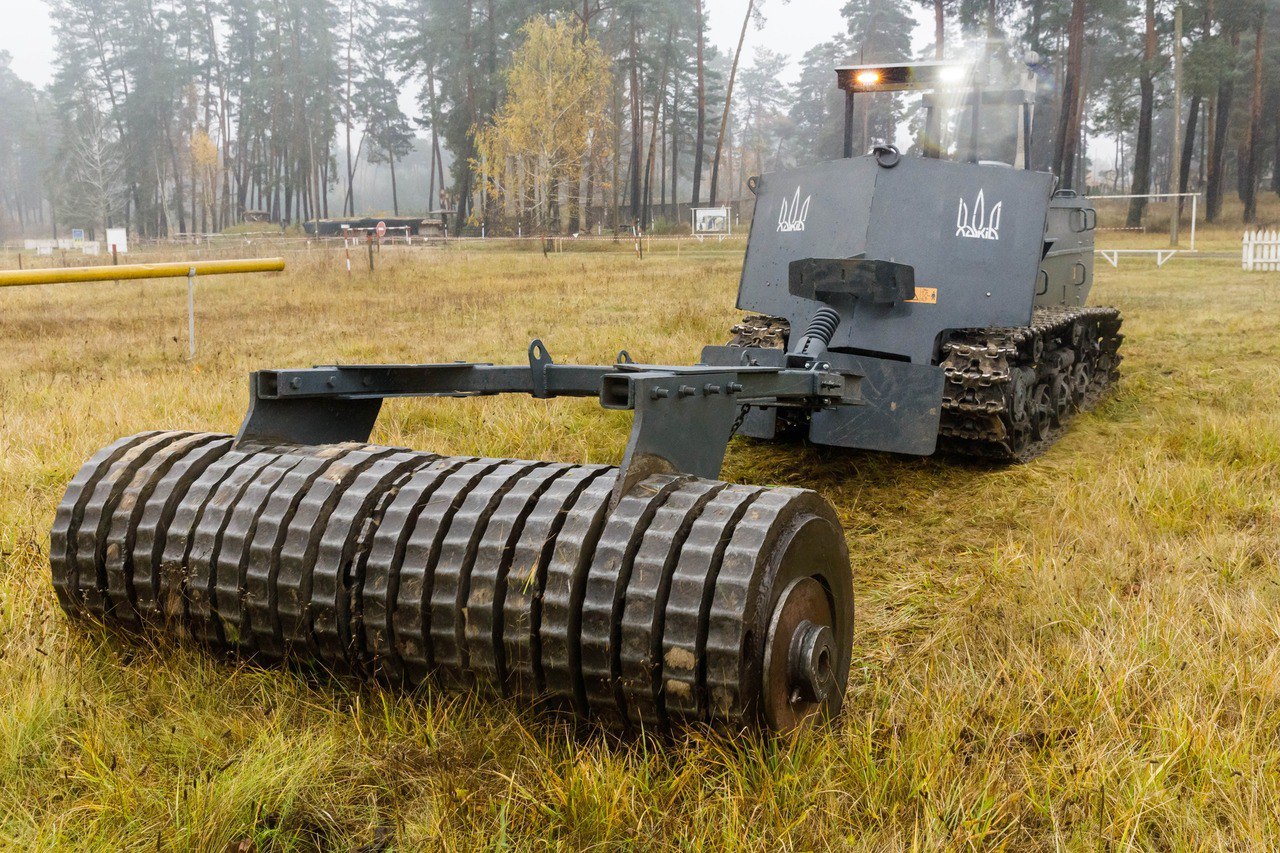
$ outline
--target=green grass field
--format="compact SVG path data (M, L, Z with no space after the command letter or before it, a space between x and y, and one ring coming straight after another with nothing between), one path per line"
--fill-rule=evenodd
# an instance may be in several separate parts
M624 346L639 360L689 362L733 323L738 246L681 252L540 255L457 249L384 253L378 275L340 273L336 255L294 255L288 274L199 283L199 357L185 362L185 282L46 287L0 291L0 847L156 850L586 848L887 849L944 847L1262 849L1280 846L1280 274L1242 274L1238 262L1124 260L1117 272L1100 263L1096 299L1126 313L1125 375L1117 391L1041 460L1015 469L735 440L722 475L730 481L813 487L836 504L846 528L858 610L846 712L832 727L776 742L690 731L673 740L621 740L512 706L426 691L407 697L345 683L221 663L183 645L143 645L63 617L49 583L47 534L64 487L83 459L118 436L156 427L234 431L246 408L248 370L337 361L523 360L528 339L542 336L558 361L607 362ZM506 399L390 403L374 439L437 452L616 463L630 420L589 402ZM1238 229L1226 229L1219 242L1238 246Z

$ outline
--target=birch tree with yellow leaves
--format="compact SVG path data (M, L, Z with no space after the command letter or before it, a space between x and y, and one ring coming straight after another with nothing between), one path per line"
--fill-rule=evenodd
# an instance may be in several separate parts
M587 208L594 193L605 188L605 164L613 154L609 110L612 94L611 63L599 44L569 19L551 23L540 17L530 20L521 30L525 40L516 51L506 75L506 97L490 123L478 131L472 169L491 203L477 216L515 220L532 230L569 231L575 222L584 229Z

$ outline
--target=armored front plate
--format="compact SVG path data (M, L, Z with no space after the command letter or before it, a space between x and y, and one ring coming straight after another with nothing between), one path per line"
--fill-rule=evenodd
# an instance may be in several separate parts
M803 258L848 258L857 255L909 265L915 269L916 299L891 305L866 304L851 297L833 297L830 302L843 316L830 348L893 354L924 365L933 361L940 332L954 328L1025 325L1030 322L1053 178L1050 174L905 156L893 168L884 168L871 156L818 164L762 176L738 300L739 308L788 319L794 329L803 329L820 304L788 294L788 264Z
M809 438L817 444L928 456L936 450L944 379L943 370L939 367L829 352L824 358L838 372L850 371L862 376L861 389L867 405L830 408L815 412L811 420Z

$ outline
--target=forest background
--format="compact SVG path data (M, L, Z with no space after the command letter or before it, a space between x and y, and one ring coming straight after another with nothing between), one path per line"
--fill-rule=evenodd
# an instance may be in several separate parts
M684 222L687 208L749 199L749 175L840 156L842 100L831 69L840 64L987 57L1014 68L1030 60L1039 81L1032 165L1058 174L1061 185L1096 192L1203 191L1208 221L1221 218L1224 198L1239 196L1245 222L1256 221L1258 193L1280 192L1280 4L1277 0L1030 0L850 0L842 9L844 28L795 58L790 44L720 50L709 43L706 0L64 0L47 0L56 33L53 82L40 88L19 78L0 51L0 240L122 225L141 238L224 231L251 216L284 225L353 214L458 211L457 223L489 233L532 229L603 230ZM911 145L922 128L909 99L865 98L855 124L858 150L882 140ZM804 15L802 0L742 0L737 12L745 35L769 15ZM912 45L919 18L933 21L932 39ZM1174 77L1175 43L1182 48L1180 87Z

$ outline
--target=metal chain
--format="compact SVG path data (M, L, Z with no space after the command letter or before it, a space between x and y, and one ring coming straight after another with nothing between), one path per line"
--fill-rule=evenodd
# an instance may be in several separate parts
M731 439L737 434L745 420L749 412L750 408L750 404L743 404L732 426L729 438Z

